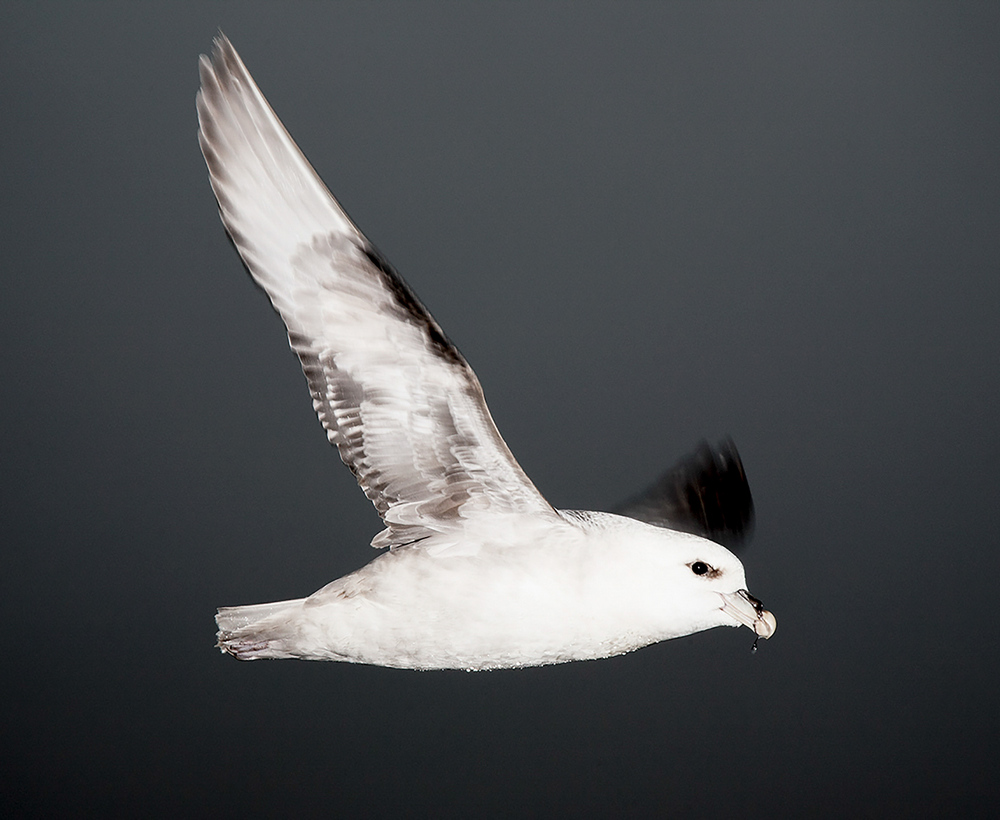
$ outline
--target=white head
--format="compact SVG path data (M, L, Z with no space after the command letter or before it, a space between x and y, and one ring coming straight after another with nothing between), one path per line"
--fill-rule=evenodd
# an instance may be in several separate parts
M649 614L662 632L661 639L677 637L719 626L748 626L759 637L769 638L775 629L776 619L747 590L744 567L739 559L725 547L695 535L644 525L641 531L632 536L638 540L649 573L640 585L644 606L652 610Z

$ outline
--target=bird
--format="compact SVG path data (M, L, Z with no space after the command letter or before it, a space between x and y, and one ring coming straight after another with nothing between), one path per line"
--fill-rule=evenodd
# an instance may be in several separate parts
M622 506L620 512L557 510L545 499L520 467L495 426L475 372L411 289L341 207L273 111L228 38L219 31L210 56L199 56L199 141L223 224L245 267L285 324L289 345L299 359L319 421L384 524L370 544L381 551L371 562L299 599L218 609L216 617L218 649L241 660L290 658L347 662L416 670L517 668L612 657L658 642L721 626L749 626L756 638L772 636L777 621L748 590L742 561L719 540L742 537L752 516L752 501L735 445L704 446L643 495Z

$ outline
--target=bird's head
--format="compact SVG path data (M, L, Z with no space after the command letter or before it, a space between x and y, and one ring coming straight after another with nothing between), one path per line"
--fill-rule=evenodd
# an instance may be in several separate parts
M664 631L671 633L667 637L675 637L719 626L747 626L759 637L768 638L775 632L776 618L748 591L744 568L739 558L723 546L698 536L664 529L647 534L654 542L649 547L658 554L651 582L660 587L657 610L662 612Z

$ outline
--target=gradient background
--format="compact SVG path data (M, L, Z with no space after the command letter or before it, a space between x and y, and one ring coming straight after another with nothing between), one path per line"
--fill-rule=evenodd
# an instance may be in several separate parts
M984 816L999 809L997 676L1000 342L1000 6L994 3L328 4L32 4L0 5L2 568L0 575L0 812L6 816L705 816ZM749 630L715 630L606 661L471 675L290 662L239 664L213 650L215 607L302 596L370 559L377 518L321 433L282 327L225 240L196 140L196 60L220 26L231 38L281 117L354 219L404 275L477 370L502 433L533 480L555 505L599 509L630 495L703 437L734 436L758 503L757 537L744 556L752 591L778 616L778 634L751 656Z

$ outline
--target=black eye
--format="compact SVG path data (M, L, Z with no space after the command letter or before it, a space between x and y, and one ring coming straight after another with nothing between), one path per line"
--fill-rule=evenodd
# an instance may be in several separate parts
M704 575L708 573L710 568L707 564L701 561L697 561L690 565L692 570L696 575Z

